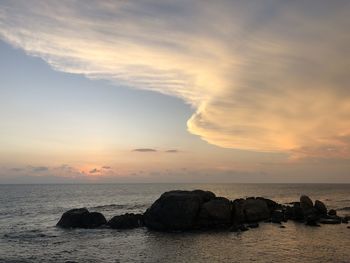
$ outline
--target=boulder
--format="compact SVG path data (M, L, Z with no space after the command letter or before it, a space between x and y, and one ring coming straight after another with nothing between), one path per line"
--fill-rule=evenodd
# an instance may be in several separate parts
M143 226L143 215L141 214L127 213L127 214L116 216L115 216L111 219L108 221L108 225L113 229L130 229L139 227Z
M246 199L243 203L243 210L245 217L245 221L248 222L256 222L264 220L270 218L270 211L265 201L259 199L255 199L249 198L250 199Z
M179 231L193 229L195 225L201 206L204 200L203 199L202 191L198 192L199 191L171 191L163 194L154 202L150 208L148 208L144 215L144 222L147 227L155 230L164 231Z
M197 190L193 190L192 193L199 196L201 199L201 201L202 203L210 201L210 200L215 198L216 196L215 194L209 191Z
M322 201L316 200L314 206L314 207L318 212L321 215L326 215L327 213L327 208L326 206Z
M80 208L78 209L72 209L64 213L61 218L57 224L57 226L64 228L94 228L99 227L107 223L106 219L105 218L101 213L95 212L91 212L91 213L85 208Z
M222 197L217 197L209 201L204 203L201 207L198 218L198 226L201 228L223 227L228 226L232 223L232 206L231 202L227 199Z
M306 195L302 195L300 198L300 207L301 207L303 211L309 210L309 209L313 208L313 203L311 199L307 196Z
M276 202L270 199L265 198L261 197L256 197L257 200L261 200L265 202L267 205L270 211L271 212L275 210L283 208L282 207L282 206Z

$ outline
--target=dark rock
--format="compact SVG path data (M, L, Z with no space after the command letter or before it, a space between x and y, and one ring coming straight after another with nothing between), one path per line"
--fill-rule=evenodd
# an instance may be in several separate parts
M319 221L320 223L325 224L341 224L341 218L321 218Z
M315 214L311 214L307 216L306 219L306 225L311 226L315 226L319 227L320 225L318 224L319 216Z
M192 193L199 196L201 199L202 203L204 203L210 201L210 200L215 198L216 196L215 194L209 191L197 190L193 190Z
M243 208L243 205L245 201L244 199L237 199L232 202L232 214L233 222L237 224L241 223L245 221L245 216Z
M95 228L105 224L107 222L105 218L101 213L95 212L90 213L86 208L80 208L78 209L72 209L64 213L61 218L57 224L57 226L64 228Z
M342 219L341 217L341 222L345 224L348 224L349 223L349 219L347 217L343 217Z
M127 213L127 214L116 216L115 216L110 220L109 220L108 224L111 228L116 229L130 229L139 227L143 226L143 215L141 214Z
M284 222L284 215L283 211L277 210L276 210L272 212L271 217L271 221L272 223L276 223L281 224L282 222L283 220Z
M280 225L282 226L278 226L281 228L287 228L283 225Z
M227 227L231 224L232 220L232 206L231 202L227 199L222 197L217 197L209 201L204 203L201 207L198 218L198 226L203 228Z
M259 223L251 223L247 225L249 226L247 227L252 228L258 228L259 227Z
M305 219L309 216L317 212L316 209L314 209L312 200L307 196L306 195L302 195L300 198L300 206L302 210L302 212L304 219Z
M294 215L293 219L296 220L300 221L304 220L304 213L302 207L301 209L301 204L299 202L295 202L293 208L293 215Z
M257 197L256 200L260 200L264 201L267 205L270 211L271 212L278 209L281 209L281 205L274 201L266 198L261 197Z
M147 227L155 230L164 231L179 231L193 229L203 201L203 195L197 191L193 192L189 191L170 191L162 194L160 198L155 201L150 208L148 208L144 215L144 222Z
M242 225L239 226L239 230L243 232L249 230L246 226L242 224Z
M327 213L327 209L326 205L321 201L317 200L316 199L314 207L318 212L318 213L322 215L326 215Z
M350 229L350 226L347 226L348 229Z
M270 211L265 201L258 199L246 199L243 203L243 209L245 217L245 221L248 222L256 222L265 220L269 218L270 218Z
M337 214L336 210L332 209L330 209L328 213L328 215L333 216L337 215Z

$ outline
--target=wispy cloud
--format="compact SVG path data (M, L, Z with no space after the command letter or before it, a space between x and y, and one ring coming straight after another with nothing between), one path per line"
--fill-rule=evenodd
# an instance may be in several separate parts
M198 1L194 0L96 1L46 1L42 0L24 1L5 0L0 3L0 37L32 55L41 57L55 69L67 72L83 74L92 79L102 79L136 88L151 90L178 97L193 106L195 113L188 121L188 130L210 143L223 147L261 151L286 152L298 158L302 156L328 156L330 151L324 149L333 149L332 156L350 157L349 141L341 139L350 135L350 96L348 72L349 67L350 39L349 1L341 0L332 2L321 0L316 2L284 1ZM151 152L155 149L134 149L140 152Z
M148 148L140 148L132 150L134 152L145 152L143 153L152 152L157 152L157 150L156 149Z
M173 149L169 149L171 150L167 150L164 152L169 153L179 153L179 150Z

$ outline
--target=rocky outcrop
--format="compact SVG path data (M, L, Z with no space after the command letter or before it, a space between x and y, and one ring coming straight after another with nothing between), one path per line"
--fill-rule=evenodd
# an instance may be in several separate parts
M57 226L64 228L96 228L101 226L107 223L106 219L105 218L101 213L95 212L90 212L85 208L81 208L77 209L72 209L64 213L61 218L57 224Z
M108 226L113 229L130 229L140 227L144 225L143 222L143 215L141 214L127 213L127 214L115 216L111 219L108 222Z
M320 226L320 224L335 224L348 223L349 217L338 217L335 210L328 210L326 206L323 202L316 200L315 203L306 195L301 196L299 201L281 205L272 200L261 197L251 197L244 199L238 199L231 201L223 197L216 197L213 192L200 190L188 191L177 190L163 193L146 211L144 214L127 214L115 216L107 222L105 218L101 213L95 212L89 212L86 208L74 209L68 211L63 214L57 225L64 228L94 228L105 225L113 229L130 229L145 226L150 229L160 231L175 231L202 230L222 228L228 229L231 231L245 231L251 228L255 228L259 227L259 222L269 222L281 224L289 220L293 220L311 226Z

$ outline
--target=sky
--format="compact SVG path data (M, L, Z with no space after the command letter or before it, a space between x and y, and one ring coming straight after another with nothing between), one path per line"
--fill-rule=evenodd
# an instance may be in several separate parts
M33 0L0 0L0 183L74 183L183 182L350 183L350 33L350 2L346 0L281 1L277 0L234 1L184 0L77 0L73 1Z

